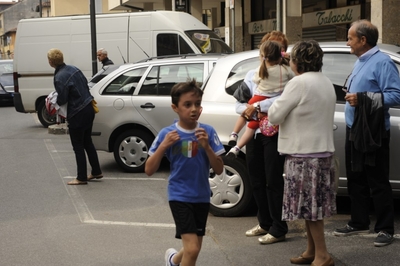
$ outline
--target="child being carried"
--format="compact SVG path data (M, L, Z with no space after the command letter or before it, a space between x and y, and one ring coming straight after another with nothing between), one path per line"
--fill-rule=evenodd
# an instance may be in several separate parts
M290 68L286 59L282 55L282 49L280 44L275 41L265 41L260 47L260 65L255 72L252 80L257 86L252 98L246 100L246 93L235 93L234 96L240 103L247 103L256 107L257 111L252 117L246 117L243 115L239 117L230 136L229 145L234 146L227 154L227 155L231 154L238 155L241 148L245 146L253 137L255 132L259 127L258 113L262 113L266 115L267 110L261 110L260 102L266 99L280 96L286 84L294 75ZM238 134L246 124L246 121L248 121L246 130L236 145Z

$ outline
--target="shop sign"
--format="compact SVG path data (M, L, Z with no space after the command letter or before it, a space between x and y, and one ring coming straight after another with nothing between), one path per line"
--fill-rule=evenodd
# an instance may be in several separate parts
M268 19L270 20L265 20L252 22L248 23L248 28L249 34L261 34L270 32L274 30L276 30L276 19Z
M354 5L356 6L351 6L333 9L324 10L310 13L303 14L302 19L303 19L302 26L304 28L322 26L332 25L339 24L347 24L360 19L361 15L361 5Z

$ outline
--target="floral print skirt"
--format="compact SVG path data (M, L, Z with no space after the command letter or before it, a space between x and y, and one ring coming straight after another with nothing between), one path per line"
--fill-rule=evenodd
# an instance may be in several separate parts
M294 157L290 156L286 156L285 165L284 190L282 216L282 220L289 221L300 219L315 221L331 216L336 213L336 199L335 170L334 157L322 158Z

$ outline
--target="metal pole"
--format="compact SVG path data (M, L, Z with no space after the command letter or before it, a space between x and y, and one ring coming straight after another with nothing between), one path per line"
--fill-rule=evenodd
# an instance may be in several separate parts
M91 32L91 36L92 56L92 75L94 75L98 72L97 63L97 51L96 24L96 19L95 4L95 0L90 0L90 14Z
M235 48L235 9L231 9L232 15L232 19L231 23L232 27L231 38L232 42L231 46L233 51L237 50Z
M39 14L41 18L42 16L42 0L39 0Z
M286 28L287 12L287 0L283 0L282 5L282 31L285 35L286 34L286 30L287 26Z
M281 0L277 0L276 3L276 8L277 6L276 11L277 29L275 30L281 31Z

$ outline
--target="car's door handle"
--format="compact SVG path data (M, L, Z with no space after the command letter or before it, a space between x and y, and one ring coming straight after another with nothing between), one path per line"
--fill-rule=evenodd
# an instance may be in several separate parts
M338 129L338 127L335 123L333 126L333 129L334 131Z
M156 106L151 103L147 103L143 105L140 105L140 107L145 109L150 108L156 108L154 107Z

